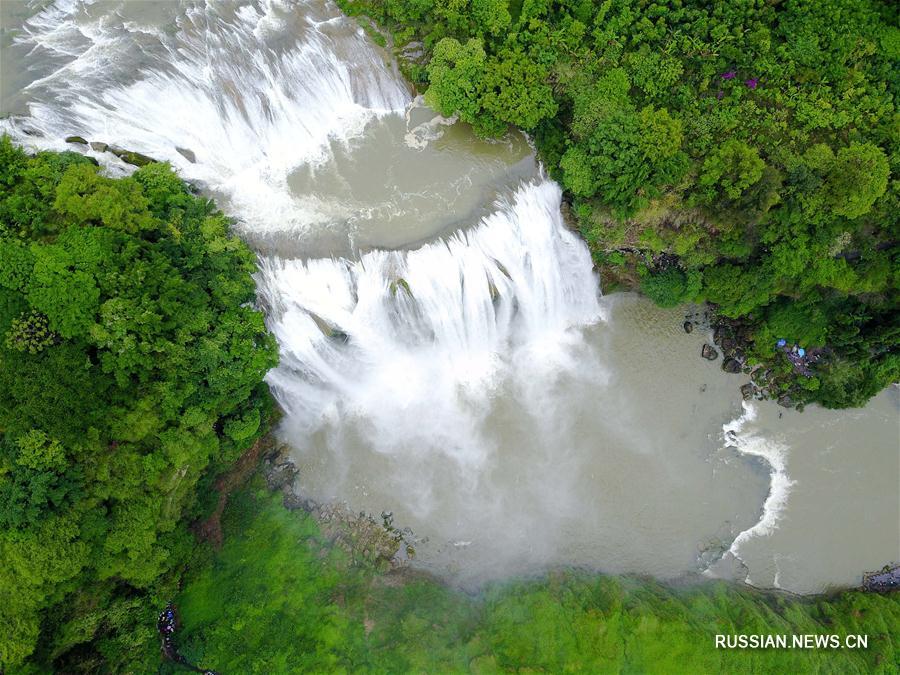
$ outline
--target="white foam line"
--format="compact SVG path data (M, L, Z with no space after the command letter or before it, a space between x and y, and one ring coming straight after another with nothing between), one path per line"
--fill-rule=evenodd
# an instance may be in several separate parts
M734 445L741 454L762 458L769 464L771 472L770 489L763 506L762 516L756 524L738 534L728 552L743 562L739 552L742 545L755 537L768 536L776 530L787 503L791 488L796 482L789 477L786 468L786 457L787 447L776 442L744 431L748 424L757 418L757 408L752 403L742 402L743 412L739 417L723 425L723 432L726 442ZM750 584L750 572L744 580Z

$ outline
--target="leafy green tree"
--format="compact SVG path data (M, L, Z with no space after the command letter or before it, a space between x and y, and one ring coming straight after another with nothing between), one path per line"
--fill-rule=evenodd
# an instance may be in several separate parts
M73 224L97 223L111 229L124 231L133 234L141 230L156 228L160 224L148 211L148 203L138 182L130 178L114 179L101 176L93 166L83 164L65 171L57 187L54 208L56 212Z
M835 213L850 218L856 218L869 212L875 201L885 193L890 172L887 159L882 149L871 143L852 143L851 145L841 148L828 168L827 185L829 200Z
M507 0L471 0L471 9L473 20L478 27L489 34L496 36L502 35L504 31L508 30L511 24L511 16L508 9L508 4Z
M548 81L549 71L521 49L501 49L497 55L488 59L482 82L484 89L484 93L481 98L481 104L485 114L497 120L529 130L537 126L542 120L553 116L557 109Z
M728 199L737 200L747 188L759 181L762 176L765 165L757 150L740 141L731 138L715 150L704 161L699 181L700 185L723 193Z
M35 354L54 343L56 336L50 329L47 317L40 313L33 311L12 321L11 325L6 337L6 347L13 350Z
M701 282L700 275L694 271L687 273L676 267L667 267L661 271L645 274L641 281L641 291L662 307L674 307L694 299L700 289Z
M462 120L476 125L481 107L480 102L483 87L483 77L487 58L481 40L473 38L462 44L454 38L444 38L435 46L433 55L428 67L430 85L426 94L426 100L441 113L448 116L458 114Z
M586 139L568 149L561 162L565 186L579 196L588 197L598 195L619 213L632 214L647 204L650 197L658 196L665 185L675 183L684 171L686 159L680 148L682 137L680 123L663 110L656 110L649 106L638 112L624 108L616 108L600 120Z

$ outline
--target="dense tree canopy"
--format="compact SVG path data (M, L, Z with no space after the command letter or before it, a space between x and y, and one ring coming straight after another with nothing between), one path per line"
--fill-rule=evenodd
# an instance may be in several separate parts
M663 304L707 300L742 326L752 362L763 362L776 375L775 396L789 389L795 401L816 400L828 406L857 406L900 375L897 275L900 234L896 97L900 88L900 34L897 4L874 0L740 0L719 3L694 0L340 0L350 14L364 14L393 31L398 50L411 39L424 42L426 61L405 64L406 73L426 89L426 99L443 114L457 113L480 134L498 134L513 124L531 133L551 174L565 186L580 227L600 264L637 267L643 291ZM774 345L779 337L817 351L813 371L795 370ZM815 305L815 330L801 329Z
M229 223L208 201L192 196L166 164L150 164L124 179L105 178L87 158L74 153L27 155L0 139L0 561L1 664L16 665L38 647L37 661L46 663L94 637L97 650L153 638L153 611L159 602L144 607L143 596L165 590L191 546L185 523L195 507L198 482L236 458L261 433L269 402L261 377L275 362L275 347L253 303L255 256L229 230Z

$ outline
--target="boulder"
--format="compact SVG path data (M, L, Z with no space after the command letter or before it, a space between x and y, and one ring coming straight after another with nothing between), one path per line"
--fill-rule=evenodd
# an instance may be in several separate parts
M124 162L140 167L156 162L156 160L148 156L133 151L125 150L118 148L111 147L107 149L113 154L120 158Z
M708 344L704 344L701 351L701 356L705 359L712 361L718 358L718 353L712 346Z
M194 152L189 149L181 148L176 146L176 151L184 157L184 158L191 163L196 163L196 156Z
M66 143L86 145L88 144L88 141L82 137L78 136L69 136L64 139Z
M741 372L741 366L740 362L736 359L732 358L728 358L723 362L722 367L724 371L732 374Z
M345 332L336 327L331 325L313 312L308 312L309 315L325 337L345 343L349 342L349 335Z
M279 490L291 485L299 472L295 465L289 460L270 464L265 473L265 479L270 490Z
M756 387L751 383L746 383L740 387L740 389L743 400L749 400L753 398L756 391Z
M411 62L422 63L425 55L425 50L422 42L414 41L406 44L399 50L401 58Z
M283 501L283 505L288 511L299 510L311 511L314 505L308 500L292 492L286 492Z
M685 332L689 334L691 333L693 329L693 325L691 321L685 321L683 324L683 328Z
M777 403L780 406L787 408L793 408L793 402L790 397L786 395L782 395L782 396L778 398Z
M91 149L97 152L106 152L109 146L105 143L101 142L90 142Z

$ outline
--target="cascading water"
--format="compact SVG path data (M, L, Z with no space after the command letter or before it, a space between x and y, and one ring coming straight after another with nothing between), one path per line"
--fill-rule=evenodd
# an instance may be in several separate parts
M722 446L722 422L736 415L735 380L697 358L703 334L683 335L680 318L627 295L601 299L588 251L561 221L559 188L540 174L526 140L513 133L499 141L476 140L464 126L435 115L414 99L383 54L329 2L277 0L138 3L123 0L60 0L38 10L11 2L0 3L0 22L26 17L11 45L5 32L0 97L17 113L0 125L25 147L88 152L113 174L133 170L108 152L63 142L74 134L166 160L237 216L236 229L260 252L259 295L281 348L281 363L267 378L286 414L279 432L295 449L301 492L315 499L345 502L355 510L394 511L396 524L414 527L420 564L466 583L569 564L669 577L702 569L729 550L742 553L772 535L784 492L786 442L765 466L752 467L744 457L771 446L740 423ZM834 578L824 569L815 584Z
M553 182L545 181L523 186L476 227L409 252L375 251L357 261L265 259L260 274L261 294L270 308L270 324L282 347L281 365L269 374L269 382L287 412L291 438L308 437L324 424L339 431L348 418L359 414L367 420L371 442L380 452L395 453L400 448L416 446L426 455L440 454L452 457L465 467L481 467L487 459L488 446L480 429L496 380L514 364L529 371L550 367L548 360L559 360L570 329L596 321L601 313L590 258L582 243L562 226L559 208L561 192Z
M5 121L4 128L25 145L72 150L62 139L75 134L171 162L181 175L227 197L248 228L302 229L316 219L309 203L290 194L286 179L295 168L326 160L331 142L348 142L376 117L403 113L411 95L357 28L325 4L264 0L250 5L236 2L188 2L180 9L174 3L150 3L161 12L172 12L171 24L160 27L134 11L148 3L59 1L27 21L19 41L57 66L25 88L28 118ZM90 153L123 170L108 153Z

